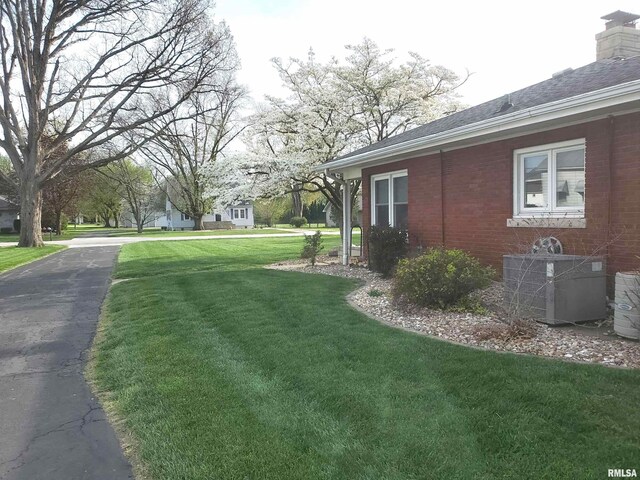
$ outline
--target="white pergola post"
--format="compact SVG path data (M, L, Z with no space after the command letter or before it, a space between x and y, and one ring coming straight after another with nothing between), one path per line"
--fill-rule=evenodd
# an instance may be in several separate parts
M351 227L352 229L351 220L351 183L348 179L343 182L343 192L342 196L343 206L343 236L342 247L343 251L342 260L342 265L348 266L349 264L351 253Z

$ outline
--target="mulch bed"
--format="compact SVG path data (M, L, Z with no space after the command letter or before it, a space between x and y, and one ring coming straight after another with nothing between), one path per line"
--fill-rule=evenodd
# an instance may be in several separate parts
M597 363L608 366L640 368L640 342L617 337L613 332L612 320L608 319L603 322L572 326L553 327L529 320L507 321L503 303L502 285L497 282L487 289L476 293L489 312L485 315L448 312L423 308L403 308L393 302L390 294L391 282L368 270L362 265L343 266L333 257L320 257L316 266L312 267L305 261L300 260L277 263L268 268L301 271L307 273L331 275L362 280L365 284L349 295L349 301L356 307L375 319L394 326L460 344L492 350L552 357L570 361Z

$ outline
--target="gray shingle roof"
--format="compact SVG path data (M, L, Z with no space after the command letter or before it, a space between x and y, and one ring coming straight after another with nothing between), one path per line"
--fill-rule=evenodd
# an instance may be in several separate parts
M604 59L558 75L549 79L484 103L458 112L357 150L341 157L342 160L359 154L377 150L381 148L436 134L522 110L541 105L640 79L640 56L623 59Z
M0 210L5 211L18 211L19 207L11 202L10 202L5 198L0 196Z

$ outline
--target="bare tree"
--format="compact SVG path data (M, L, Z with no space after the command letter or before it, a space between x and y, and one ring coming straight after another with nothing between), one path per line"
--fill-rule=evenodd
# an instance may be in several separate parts
M92 150L92 167L130 156L141 144L119 141L133 130L176 110L197 88L216 88L207 81L216 71L227 68L231 37L225 25L214 25L208 14L208 0L169 0L160 2L151 0L0 0L0 57L2 72L0 76L0 145L6 152L15 170L21 205L20 246L42 246L40 222L43 187L60 173L64 165L81 152ZM51 155L64 142L70 147L62 157ZM157 91L172 86L173 97L158 96ZM47 146L42 140L45 135L53 139ZM1 172L4 182L13 181Z
M133 217L135 221L138 234L143 232L144 226L154 219L158 209L158 203L157 198L159 194L155 184L151 170L147 167L135 164L132 160L128 159L113 162L97 170L99 173L118 185L120 194L126 204L128 211Z
M76 210L77 203L93 182L91 173L82 170L87 161L87 155L79 154L69 159L67 163L63 164L59 173L43 185L42 192L43 203L42 212L43 226L53 227L59 236L62 232L62 219L63 213L68 213ZM50 158L54 160L66 155L68 150L68 143L60 143L57 148L50 153ZM41 142L46 147L54 141L52 137L44 135Z
M75 216L78 212L78 203L87 192L93 183L92 175L87 171L78 172L74 170L75 165L71 164L71 168L65 169L55 177L54 181L48 182L42 190L43 200L43 214L42 218L45 226L53 226L59 236L62 232L62 222L63 214L70 216ZM74 173L66 173L70 171Z
M181 108L169 115L147 125L146 133L152 139L141 148L141 152L155 165L159 185L167 196L171 204L178 210L194 219L194 230L203 230L203 216L213 208L216 200L208 194L207 179L212 167L220 158L227 145L243 130L234 119L239 105L245 91L236 84L233 75L228 75L225 81L225 88L212 92L208 92L195 95Z

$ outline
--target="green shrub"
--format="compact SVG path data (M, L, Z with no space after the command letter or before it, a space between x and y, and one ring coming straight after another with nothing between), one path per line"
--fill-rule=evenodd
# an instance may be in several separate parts
M367 292L370 297L379 297L383 296L383 292L377 289L372 289Z
M290 220L290 225L296 228L299 228L307 224L307 219L304 217L292 217Z
M490 313L490 312L480 299L476 295L468 295L462 298L452 306L446 308L447 311L461 313L472 313L478 315L486 315Z
M69 222L69 217L64 213L62 213L61 218L61 230L63 231L67 230ZM59 234L63 232L58 232Z
M313 267L316 261L316 258L322 249L322 235L320 231L316 231L316 233L312 235L306 235L304 238L304 244L303 249L301 254L301 258L305 258L310 260Z
M381 273L383 277L390 277L399 260L407 255L408 247L406 231L396 228L387 226L383 227L377 226L372 226L369 231L368 240L368 263L369 269L375 272Z
M434 307L442 309L465 309L473 304L468 298L469 294L475 290L488 286L495 273L492 268L482 266L479 261L462 250L452 249L433 248L417 258L401 260L396 270L392 292L394 299L420 306Z
M3 227L1 228L0 229L0 233L3 234L8 234L12 233L12 230L14 230L10 227Z

